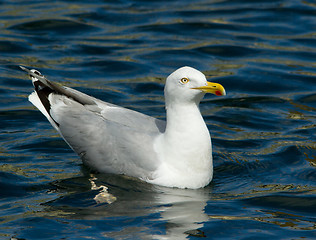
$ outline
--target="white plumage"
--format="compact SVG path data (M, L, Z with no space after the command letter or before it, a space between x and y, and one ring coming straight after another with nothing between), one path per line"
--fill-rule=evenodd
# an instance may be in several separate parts
M205 93L209 92L218 95L225 95L225 90L220 84L207 82L204 74L190 67L182 67L174 72L167 78L165 87L166 115L167 121L162 121L135 111L131 110L102 101L70 88L60 86L48 80L36 70L30 70L20 67L30 74L35 90L29 97L30 101L41 111L69 145L80 157L84 164L97 171L118 174L123 174L141 179L147 182L170 187L187 188L198 188L206 186L211 180L213 173L211 140L209 132L199 110L199 104Z

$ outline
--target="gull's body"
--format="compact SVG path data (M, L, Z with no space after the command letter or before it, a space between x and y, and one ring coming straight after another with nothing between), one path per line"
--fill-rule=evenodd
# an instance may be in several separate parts
M22 69L27 71L31 76L35 90L29 97L30 101L41 111L69 145L81 158L84 164L97 171L118 174L123 174L141 179L151 183L170 187L189 188L198 188L206 186L211 180L213 173L211 140L209 132L201 115L198 106L205 93L209 92L219 95L225 95L225 89L219 84L207 82L204 74L190 67L184 67L177 70L167 78L165 89L166 109L166 122L137 112L102 101L70 88L60 86L48 80L35 70L28 70L22 67Z

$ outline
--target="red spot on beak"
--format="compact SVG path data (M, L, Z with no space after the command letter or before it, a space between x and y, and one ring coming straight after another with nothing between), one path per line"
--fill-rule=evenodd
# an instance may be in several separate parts
M218 96L222 96L222 93L219 91L215 91L215 94Z

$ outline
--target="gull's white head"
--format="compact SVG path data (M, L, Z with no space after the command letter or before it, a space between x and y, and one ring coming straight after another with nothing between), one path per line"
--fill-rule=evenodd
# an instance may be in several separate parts
M224 90L223 86L217 83L207 82L205 75L201 72L191 67L183 67L178 69L169 75L166 81L165 89L165 93L166 103L188 103L193 102L198 104L205 94L206 93L212 93L219 96L226 95L225 88Z

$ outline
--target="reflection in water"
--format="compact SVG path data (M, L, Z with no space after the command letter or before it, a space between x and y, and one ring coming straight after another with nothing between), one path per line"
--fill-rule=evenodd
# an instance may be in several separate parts
M102 222L102 237L124 238L129 237L147 239L149 235L155 239L183 239L189 236L210 237L211 232L203 232L206 223L218 224L218 220L238 222L243 221L259 222L297 230L309 230L316 229L311 216L288 213L293 208L305 210L309 206L313 208L313 198L300 197L300 203L288 193L293 192L305 196L308 191L311 195L313 191L309 186L281 185L258 185L256 189L242 190L241 194L217 193L212 191L213 187L195 190L186 189L168 188L148 184L128 177L99 174L62 180L54 183L56 193L63 194L54 200L44 203L45 207L38 216L58 216L68 219L68 221L79 220L81 224L90 224ZM215 208L225 202L233 200L252 206L253 210L252 214L235 214L233 208L225 210ZM269 206L278 206L286 211L268 209ZM208 203L213 209L205 211ZM273 195L284 191L285 195ZM117 225L112 222L112 218L116 219ZM111 230L112 224L117 227ZM124 225L120 225L120 218ZM218 211L223 213L215 215ZM147 219L151 223L146 223ZM131 222L126 225L126 221Z
M157 215L155 219L149 221L156 221L160 229L162 225L165 232L162 234L161 230L154 234L156 239L182 239L189 235L204 235L198 229L203 227L203 222L208 221L209 217L204 211L206 205L209 198L210 189L188 190L155 186L136 180L119 176L94 175L87 180L84 178L76 178L55 182L56 190L64 192L63 196L43 204L46 206L45 211L50 215L54 212L62 213L61 216L73 219L83 219L91 221L97 221L106 218L118 218L128 216L133 219L146 218L152 214ZM144 225L140 222L119 231L107 231L103 232L103 236L114 237L123 237L126 233L138 238L143 237L144 231L152 232L152 229L138 229ZM78 187L79 183L85 183L85 186ZM108 223L105 219L105 230ZM70 191L68 194L65 190ZM77 185L77 189L73 187Z
M95 182L96 179L97 181L97 178L91 174L91 176L89 179L89 181L91 185L91 190L98 190L99 192L93 199L95 200L97 204L106 203L110 204L116 201L116 197L109 193L108 192L108 187L107 187L103 185L97 186Z
M186 189L187 190L179 189L164 189L163 194L156 193L155 199L157 203L165 206L161 213L161 217L160 221L166 221L167 223L166 232L167 230L167 237L171 239L180 239L184 238L187 233L194 235L194 231L204 226L203 222L208 220L207 214L205 214L204 209L206 205L209 198L209 189L192 190ZM200 232L195 233L200 235Z

